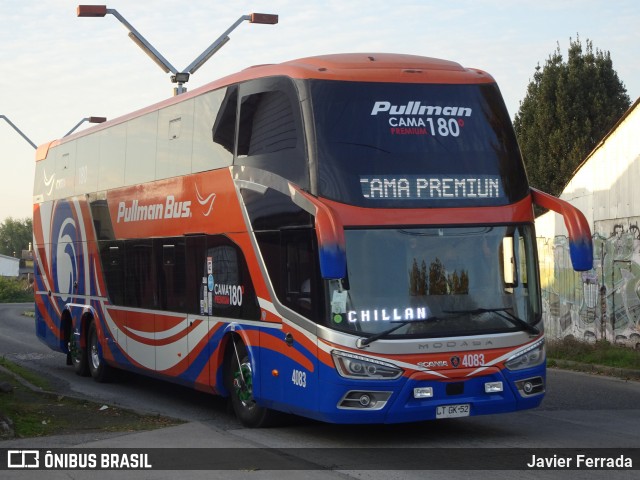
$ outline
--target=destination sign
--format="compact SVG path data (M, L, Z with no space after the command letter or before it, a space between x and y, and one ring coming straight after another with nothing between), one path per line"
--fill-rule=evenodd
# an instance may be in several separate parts
M360 179L361 189L363 196L368 199L427 200L473 200L491 198L500 198L504 195L501 183L500 177L485 175L431 175L427 176L421 175L400 175L396 176L384 175L362 175Z

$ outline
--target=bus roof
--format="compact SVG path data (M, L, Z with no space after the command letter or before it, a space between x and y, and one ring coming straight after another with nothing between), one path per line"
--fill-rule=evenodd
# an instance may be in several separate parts
M61 139L46 143L38 147L36 154L36 161L46 159L49 149L66 141L88 135L150 112L181 102L219 88L253 79L274 76L285 76L297 79L317 79L349 81L451 84L474 84L495 82L492 76L482 70L465 68L453 61L415 55L384 53L343 53L302 58L275 64L257 65L219 79L181 95L174 97L95 126Z

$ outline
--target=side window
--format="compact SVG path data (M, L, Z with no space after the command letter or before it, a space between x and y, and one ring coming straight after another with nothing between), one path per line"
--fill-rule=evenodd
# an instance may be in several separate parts
M156 308L158 305L156 286L157 277L154 264L153 245L151 240L131 240L125 242L125 282L126 286L125 293L125 305L133 307L146 308Z
M98 194L89 194L89 201L95 230L98 241L109 240L115 239L115 236L108 207L107 201Z
M312 247L307 230L303 232L285 232L282 237L283 239L282 246L285 256L285 275L284 273L285 296L284 301L293 309L309 317L312 310L311 283L313 275Z
M99 246L104 274L107 290L111 303L115 305L123 305L125 292L124 263L124 243L120 241L100 241Z
M264 259L271 282L280 301L288 307L307 318L318 321L323 318L323 283L319 276L318 256L313 253L317 251L315 233L313 229L291 229L278 232L257 232L256 236Z
M100 242L100 254L109 298L114 305L207 315L256 320L260 319L260 310L248 267L240 248L227 237L220 235L194 235L194 236Z
M257 299L245 259L239 247L225 236L206 236L206 248L188 248L189 256L202 265L196 278L198 286L200 311L200 315L209 315L256 320L260 319L260 311L258 306ZM191 242L201 242L194 238Z
M248 82L240 86L240 98L237 141L235 163L268 171L285 178L305 189L309 188L309 175L303 129L297 91L290 80L282 78L272 78Z
M152 147L155 154L155 180L173 177L191 173L194 137L194 114L195 102L193 98L164 108L159 111L156 128L157 134L154 138L157 144Z
M226 310L235 306L241 306L243 303L243 290L245 290L241 280L240 266L236 249L232 245L224 245L209 246L205 262L205 267L208 273L212 274L214 279L213 284L211 309L220 310ZM208 242L215 244L218 242Z
M216 119L223 114L228 91L232 89L237 92L237 86L216 90L195 98L193 133L193 146L191 172L198 172L233 165L233 147L235 128L235 119L236 101L233 101L232 117L228 121L229 125L226 129L230 131L230 140L224 145L216 141L211 126L212 119Z
M159 308L163 310L188 313L189 307L186 292L185 237L177 237L175 238L156 239L154 242L154 247L156 258L156 263L158 270L157 282L158 286Z
M220 146L233 155L234 149L238 91L237 87L233 86L227 90L215 119L212 129L212 139L213 143Z
M238 141L237 156L253 156L261 154L275 153L296 148L297 142L297 135L292 106L286 94L281 91L272 91L250 95L243 98L241 108L241 117Z

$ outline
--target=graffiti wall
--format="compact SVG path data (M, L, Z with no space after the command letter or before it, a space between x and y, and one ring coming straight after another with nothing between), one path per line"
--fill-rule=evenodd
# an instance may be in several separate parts
M595 222L593 239L594 251L594 269L588 272L573 272L570 259L568 239L560 235L552 239L538 238L539 257L542 289L545 330L550 338L563 338L569 336L587 341L606 340L640 348L640 216L629 218Z

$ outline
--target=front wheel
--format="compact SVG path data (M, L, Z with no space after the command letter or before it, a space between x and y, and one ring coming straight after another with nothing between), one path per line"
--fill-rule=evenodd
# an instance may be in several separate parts
M236 339L232 339L228 356L226 377L227 383L227 387L230 393L230 402L238 420L246 427L257 428L271 425L275 419L275 412L265 407L259 406L256 402L253 396L253 374L250 360L247 349L243 342Z
M112 368L105 362L100 349L99 341L95 321L92 321L89 326L87 342L87 354L89 371L94 380L101 383L108 382L111 378L112 372Z

